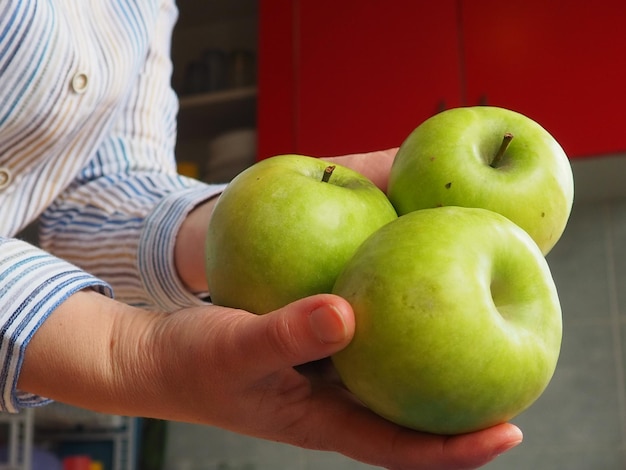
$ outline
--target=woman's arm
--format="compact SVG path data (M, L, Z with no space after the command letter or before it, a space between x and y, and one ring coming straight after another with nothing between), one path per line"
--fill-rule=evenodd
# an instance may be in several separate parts
M313 449L336 451L358 460L391 469L439 469L476 468L522 441L521 433L514 425L504 424L476 433L451 437L428 435L401 428L374 415L338 384L311 380L297 371L294 366L324 358L345 347L354 334L354 318L349 304L337 296L320 295L300 300L275 312L259 316L242 311L210 306L188 308L172 314L153 313L132 308L93 292L80 291L63 303L37 331L26 353L19 382L20 389L102 412L134 416L144 416L212 425L244 434Z
M90 80L90 88L80 97L91 99L103 94L106 98L95 107L76 132L89 137L92 147L73 146L71 155L62 157L87 161L77 170L71 183L50 205L41 218L41 246L48 251L76 265L109 283L113 288L116 298L127 303L168 311L202 302L188 290L177 276L173 254L176 235L187 214L197 205L219 193L223 186L206 184L177 174L174 154L178 100L171 86L170 37L176 18L176 8L173 0L165 0L143 4L138 15L121 16L114 21L94 21L94 33L86 42L99 38L113 38L104 44L110 48L103 52L108 61L98 62L98 66L111 74L110 83L99 75ZM118 27L132 28L135 20L141 24L130 37L111 35L109 31ZM96 15L89 8L85 7L85 15ZM89 44L97 49L98 42Z

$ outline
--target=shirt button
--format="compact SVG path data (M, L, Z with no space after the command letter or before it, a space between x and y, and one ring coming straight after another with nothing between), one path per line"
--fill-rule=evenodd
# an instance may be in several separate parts
M81 94L85 92L87 88L88 84L88 76L83 72L79 72L73 76L71 83L72 90L77 94Z
M12 174L10 170L4 167L0 167L0 190L5 189L11 182L12 178Z

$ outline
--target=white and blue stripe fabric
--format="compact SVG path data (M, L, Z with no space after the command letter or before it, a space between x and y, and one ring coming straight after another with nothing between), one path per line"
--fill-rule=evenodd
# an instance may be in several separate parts
M15 388L25 348L37 328L57 306L78 289L92 288L134 305L166 311L203 302L185 289L178 277L172 259L176 234L187 213L197 204L219 193L224 186L206 184L177 175L174 154L178 100L170 85L171 71L170 49L171 33L178 15L174 0L0 0L0 410L14 412L21 407L45 403L45 398L22 393ZM14 238L26 226L38 218L40 223L40 248Z

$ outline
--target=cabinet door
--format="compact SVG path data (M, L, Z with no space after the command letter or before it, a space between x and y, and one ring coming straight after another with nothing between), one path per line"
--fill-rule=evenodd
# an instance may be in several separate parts
M610 153L626 150L626 36L622 27L626 16L626 3L621 0L605 0L600 2L517 0L465 0L461 2L462 31L465 62L466 104L483 103L508 107L529 115L547 128L563 146L570 157L577 157Z
M278 0L273 3L263 1L260 8L259 133L260 156L265 157L276 153L295 152L319 156L374 150L396 146L423 120L444 107L454 107L460 104L460 77L459 44L456 1L418 2L411 0L396 0L392 3L379 0L336 0L294 1Z

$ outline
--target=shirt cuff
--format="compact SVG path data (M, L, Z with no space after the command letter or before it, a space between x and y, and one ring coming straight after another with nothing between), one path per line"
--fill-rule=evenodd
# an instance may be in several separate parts
M109 285L72 265L47 253L40 249L21 240L0 238L0 324L2 328L0 339L0 351L1 383L0 410L15 413L21 408L41 405L51 401L46 398L17 390L17 384L27 345L39 327L58 306L77 291L91 288L112 298L112 292Z
M201 203L219 195L225 189L225 185L203 185L180 192L174 193L164 198L155 208L145 221L139 244L138 255L139 271L145 289L159 308L165 311L172 311L183 307L206 304L199 295L191 293L185 286L176 271L174 260L174 250L177 234L184 220L191 210Z

